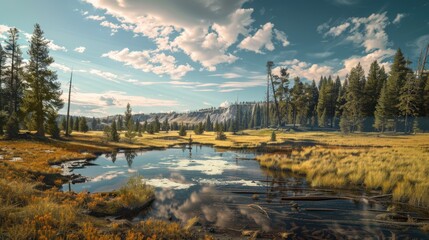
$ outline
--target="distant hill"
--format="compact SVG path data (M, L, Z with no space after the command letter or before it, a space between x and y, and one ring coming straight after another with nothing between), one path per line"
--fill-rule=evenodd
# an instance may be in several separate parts
M156 115L158 117L160 122L164 121L166 117L170 123L174 122L187 124L185 123L194 124L206 121L208 115L210 115L211 122L215 123L217 121L220 123L234 119L237 114L238 105L242 112L246 112L251 113L256 102L245 103L233 104L227 107L223 107L202 109L196 111L192 111L183 113L178 113L174 112L168 113L162 113L140 114L134 114L133 117L135 120L139 120L142 122L146 121L150 122L154 121Z

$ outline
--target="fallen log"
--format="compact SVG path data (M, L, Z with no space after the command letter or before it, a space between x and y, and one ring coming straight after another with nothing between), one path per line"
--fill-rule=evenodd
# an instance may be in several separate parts
M300 201L318 201L335 200L350 200L355 199L350 197L332 196L292 196L290 197L282 197L281 200Z

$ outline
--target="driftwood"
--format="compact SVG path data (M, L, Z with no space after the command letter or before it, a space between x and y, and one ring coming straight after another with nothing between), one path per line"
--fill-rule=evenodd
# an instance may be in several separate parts
M290 197L282 197L281 200L285 200L302 201L317 201L334 200L348 200L355 199L350 197L332 196L292 196Z
M236 160L258 160L256 158L252 158L240 157L236 157Z

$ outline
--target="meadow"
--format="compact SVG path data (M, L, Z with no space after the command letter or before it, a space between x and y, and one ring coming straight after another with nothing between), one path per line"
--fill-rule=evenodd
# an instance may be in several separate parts
M119 149L158 149L188 143L191 132L185 137L179 137L176 131L167 133L145 134L141 137L136 137L132 143L122 140L116 143L105 141L102 132L74 133L69 137L58 140L39 141L28 139L10 141L0 140L0 233L0 239L127 239L184 239L211 238L203 233L196 234L189 225L151 219L132 224L126 221L109 221L103 218L94 217L94 213L105 215L114 214L124 208L135 208L153 199L153 189L142 182L138 176L132 179L122 188L114 192L91 194L86 192L76 193L60 191L60 186L69 180L60 174L61 170L51 165L71 160L94 158L98 153L115 151ZM277 132L277 141L270 141L272 130L247 130L234 135L226 132L227 140L215 140L215 133L209 132L199 135L192 134L193 143L208 144L216 147L240 149L249 148L260 148L289 149L288 153L283 152L262 154L257 157L261 167L293 172L305 175L312 186L320 186L336 188L362 188L392 195L392 201L409 205L427 210L429 206L429 134L405 135L358 134L344 135L337 133L313 132Z

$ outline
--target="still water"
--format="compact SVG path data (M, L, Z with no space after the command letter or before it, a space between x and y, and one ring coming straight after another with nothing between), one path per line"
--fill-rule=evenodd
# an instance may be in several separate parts
M130 176L137 174L142 175L148 185L156 187L156 200L149 209L136 216L134 220L152 217L184 222L193 217L197 216L202 227L216 233L238 234L243 230L259 230L269 237L282 232L293 233L296 238L344 238L351 239L374 238L401 238L428 239L429 236L415 227L393 225L380 222L380 214L385 214L387 205L367 200L368 193L361 191L323 189L312 188L306 184L305 178L291 173L272 171L261 169L257 161L251 159L255 158L255 152L242 152L219 150L206 146L195 146L190 150L186 146L164 150L140 151L136 152L124 151L113 154L105 154L92 161L94 165L72 170L76 174L80 174L89 178L88 182L71 185L72 190L78 192L85 190L92 192L102 192L114 190L122 186ZM354 196L353 199L338 199L318 201L288 200L281 199L293 196ZM406 212L413 217L425 217L413 212ZM63 189L69 189L66 184Z

